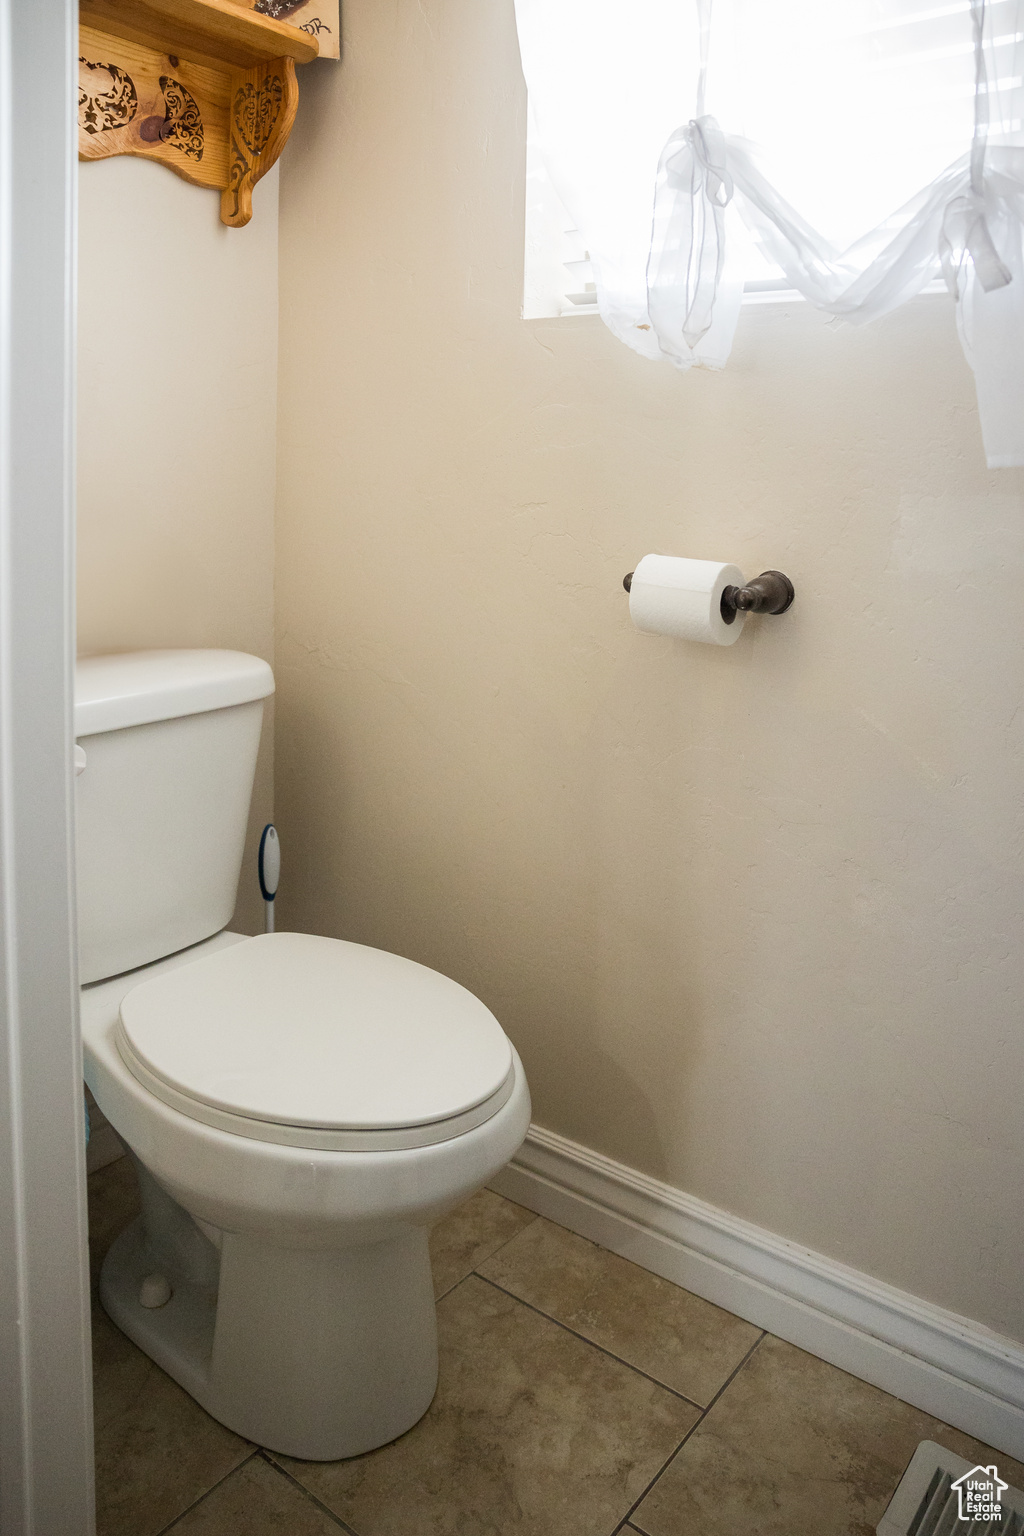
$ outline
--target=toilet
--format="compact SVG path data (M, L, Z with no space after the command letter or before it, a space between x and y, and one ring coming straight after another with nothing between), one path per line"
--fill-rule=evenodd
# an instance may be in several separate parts
M249 938L226 931L235 903L265 697L274 692L272 670L258 658L230 651L179 650L92 657L78 663L75 708L79 938L84 1076L99 1106L128 1148L139 1175L143 1213L114 1241L101 1270L101 1300L112 1321L220 1422L261 1446L303 1459L330 1460L358 1455L396 1438L423 1416L437 1388L437 1343L428 1236L432 1224L488 1181L515 1153L529 1128L530 1100L522 1063L488 1008L457 983L419 964L369 947L315 935L280 932Z

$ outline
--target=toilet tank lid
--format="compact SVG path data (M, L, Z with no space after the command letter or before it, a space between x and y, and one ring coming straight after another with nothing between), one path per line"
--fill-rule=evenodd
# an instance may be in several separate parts
M167 720L262 699L274 692L274 675L266 662L254 656L231 650L196 649L190 650L154 650L93 656L79 660L76 667L74 724L77 738L163 720Z

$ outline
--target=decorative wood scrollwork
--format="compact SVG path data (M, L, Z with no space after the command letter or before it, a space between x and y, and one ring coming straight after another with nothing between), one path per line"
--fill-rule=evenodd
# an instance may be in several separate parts
M115 64L94 62L80 56L79 119L81 130L91 136L124 126L137 114L138 99L134 84L129 75Z
M233 124L251 155L259 156L267 143L280 111L284 92L280 76L268 74L258 86L247 80L235 93L232 109Z
M159 82L166 103L165 120L160 132L163 142L170 143L181 149L183 153L198 161L202 159L204 146L204 131L201 111L195 99L185 86L169 76L161 76Z
M251 216L251 193L256 181L275 163L286 141L296 114L298 95L294 64L291 59L280 59L266 70L256 69L232 77L231 122L231 152L228 185L222 196L221 221L233 226L245 224Z
M89 160L125 153L157 159L188 181L221 190L221 219L238 228L252 217L252 187L276 162L290 133L299 100L294 64L315 58L319 47L313 37L275 17L291 8L288 0L263 0L266 12L213 0L81 0L81 47L79 99L79 158ZM177 35L188 38L194 59L177 42Z

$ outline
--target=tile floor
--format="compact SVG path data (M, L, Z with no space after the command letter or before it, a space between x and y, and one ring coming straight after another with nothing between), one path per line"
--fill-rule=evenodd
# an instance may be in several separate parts
M94 1308L98 1536L338 1536L679 1536L870 1536L917 1442L928 1437L975 1461L995 1460L1007 1482L1024 1487L1024 1468L949 1427L486 1190L438 1226L432 1245L439 1314L442 1380L427 1416L398 1441L368 1455L337 1463L307 1463L262 1452L215 1422ZM124 1158L90 1176L90 1213L94 1274L109 1243L138 1209L132 1167Z

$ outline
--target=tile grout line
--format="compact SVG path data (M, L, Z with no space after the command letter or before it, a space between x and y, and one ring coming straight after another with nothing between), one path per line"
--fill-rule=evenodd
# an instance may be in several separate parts
M260 1448L257 1452L265 1462L302 1492L312 1503L338 1525L349 1536L358 1536L357 1532L325 1504L292 1474L273 1459L273 1453Z
M742 1359L709 1403L672 1453L625 1515L613 1535L617 1536L628 1528L639 1530L631 1524L633 1515L677 1457L688 1441L696 1432L728 1388L746 1365L767 1335L767 1330L762 1330L759 1337L751 1346Z
M434 1301L436 1306L462 1284L475 1272L470 1270L469 1274L463 1276L452 1284L444 1291L435 1295Z
M260 1454L259 1447L253 1446L249 1453L237 1464L195 1499L158 1532L156 1536L164 1536L207 1499L212 1494L252 1460Z
M649 1373L574 1329L569 1325L556 1318L512 1292L478 1271L474 1270L472 1274L511 1299L552 1323L606 1356L629 1369L698 1411L701 1416L707 1411L702 1405L653 1376ZM761 1341L758 1339L752 1349Z
M493 1258L537 1221L541 1219L538 1215L534 1214L531 1221L527 1223L516 1232L504 1240L492 1251L479 1260L480 1263L488 1262ZM435 1297L435 1304L449 1294L471 1274L478 1273L474 1266L467 1274L462 1276L445 1290Z

